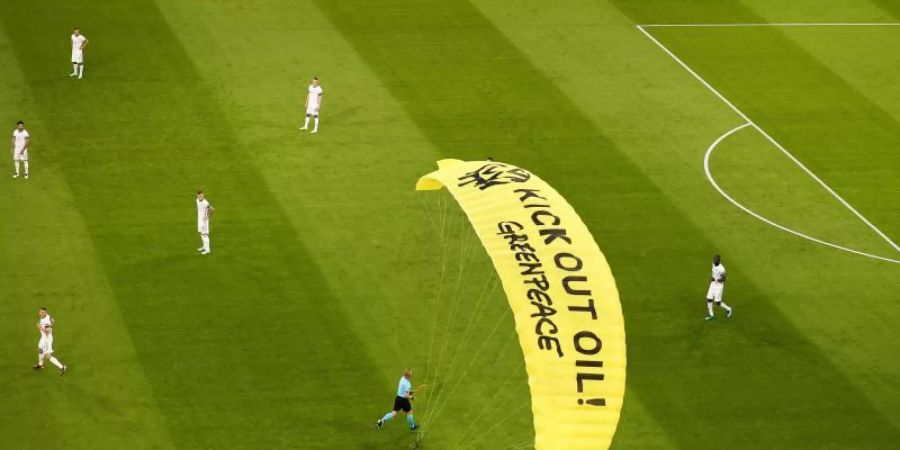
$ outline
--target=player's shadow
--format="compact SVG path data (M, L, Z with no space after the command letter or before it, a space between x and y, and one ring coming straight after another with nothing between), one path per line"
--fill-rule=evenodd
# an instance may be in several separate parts
M724 319L724 314L719 314L715 320L708 321L704 319L703 313L706 310L697 309L696 319L692 324L687 335L687 343L692 352L698 351L707 342L709 335L715 332L715 327L721 323ZM697 303L695 296L684 300L686 303L692 300ZM700 303L704 309L706 305L701 301Z

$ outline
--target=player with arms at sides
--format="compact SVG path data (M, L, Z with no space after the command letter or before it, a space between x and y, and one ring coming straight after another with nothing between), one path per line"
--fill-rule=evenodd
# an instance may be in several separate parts
M53 336L52 331L54 320L49 314L46 308L43 307L39 309L39 321L37 325L41 336L38 347L38 364L34 366L35 371L43 369L44 358L49 358L50 362L59 368L59 376L61 377L67 372L67 366L61 363L53 354Z
M310 117L314 117L314 125L311 133L318 133L319 117L319 112L321 108L323 99L323 88L320 86L318 77L313 77L310 85L308 88L308 93L306 101L306 115L304 125L299 130L307 130L310 122Z
M411 383L412 369L407 368L399 380L397 392L392 410L386 414L376 422L376 429L380 429L402 410L407 416L407 423L411 431L418 429L418 425L415 423L411 403L414 398L414 394Z
M713 304L714 303L726 310L726 315L728 318L732 317L733 309L722 301L725 279L726 281L726 272L719 255L714 255L712 263L712 274L709 289L707 295L708 316L704 320L711 320L715 319Z
M79 28L75 28L71 37L71 41L72 49L71 58L73 66L73 72L69 75L72 77L76 77L79 79L83 79L83 56L84 50L88 43L89 42L86 36L82 35Z
M17 127L13 130L11 143L15 170L14 171L13 178L18 178L20 174L20 162L24 162L24 178L28 180L29 176L28 150L30 143L30 133L25 129L23 121L17 121Z
M209 224L210 218L215 208L209 203L205 196L204 192L201 190L197 192L196 202L197 206L198 231L200 235L202 243L202 247L198 249L201 255L206 255L211 254L209 232Z

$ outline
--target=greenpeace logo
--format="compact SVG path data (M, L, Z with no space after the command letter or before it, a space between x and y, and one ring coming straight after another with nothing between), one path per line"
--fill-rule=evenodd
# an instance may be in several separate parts
M458 178L459 182L457 186L461 187L470 185L481 190L485 190L493 186L502 185L512 183L524 183L530 179L531 174L523 169L505 164L501 163L492 162L484 165L475 171L469 172Z

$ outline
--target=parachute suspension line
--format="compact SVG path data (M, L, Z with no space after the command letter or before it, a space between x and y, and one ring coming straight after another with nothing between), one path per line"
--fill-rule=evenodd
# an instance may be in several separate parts
M512 378L514 377L508 376L501 385L487 401L483 402L484 406L482 408L468 426L460 437L460 441L464 441L469 432L473 429L475 425L479 423L479 419L487 413L490 408L497 405L501 405L505 404L497 401L501 398L501 395L507 393L506 387ZM514 330L509 339L500 349L499 354L503 354L509 345L511 343L515 343L515 332Z
M506 342L496 336L508 313L515 320L518 339L529 380L530 399L522 399L518 376L508 381L505 394L485 392L483 387L461 396L495 395L500 400L487 409L480 405L475 411L488 426L473 428L463 436L449 436L440 444L453 448L468 448L479 445L501 448L530 436L495 432L506 422L524 428L529 403L533 414L534 444L577 450L597 450L611 446L624 398L627 357L621 302L610 268L586 224L568 202L546 182L525 169L501 162L442 160L438 161L438 169L417 179L416 191L448 190L452 197L441 197L441 201L455 200L469 219L498 276L508 304L497 324L493 324L500 312L495 301L471 325L474 342L436 342L438 338L449 339L463 329L463 322L442 324L463 307L471 315L472 298L486 273L477 272L476 284L456 282L464 290L451 293L454 261L443 261L435 326L430 351L427 373L439 380L427 397L427 429L437 428L448 402L453 415L458 413L455 393L481 384L468 382L468 373L481 373L484 364L495 364L520 355L509 353L493 362L489 358ZM460 253L448 249L447 217L442 214L442 259L465 258L470 253L463 247ZM550 310L539 305L549 306L551 300L569 299L570 308ZM553 330L552 337L540 332L545 325ZM462 295L466 303L460 306L452 297ZM532 301L534 308L522 305L523 298ZM499 384L508 380L490 377ZM574 352L563 349L574 344ZM453 301L449 308L439 304Z
M527 440L521 442L517 444L511 445L511 446L506 449L508 450L525 450L529 448L534 448L534 440Z
M504 422L517 414L521 414L522 409L526 406L530 406L531 404L530 399L522 400L520 399L519 403L523 403L526 405L516 408L511 412L507 409L500 409L496 411L492 411L491 413L486 415L484 422L493 424L498 421ZM510 398L506 401L513 400L513 398Z
M510 312L510 308L505 308L503 314L497 319L495 324L488 336L484 339L482 341L478 349L473 356L469 364L466 368L462 375L458 378L456 382L447 394L447 400L443 398L444 402L437 406L435 413L433 415L436 419L440 412L446 404L448 399L452 397L453 394L468 374L468 373L482 352L486 347L487 343L492 342L492 339L499 327Z
M470 445L476 442L480 439L489 434L498 427L511 417L514 416L527 407L531 404L530 400L523 403L518 407L513 410L507 415L501 419L493 423L493 425L486 430L478 433L472 440L466 444ZM461 440L450 449L455 449L465 442Z
M444 408L453 396L453 394L465 378L469 371L478 359L479 356L485 348L485 343L491 341L496 333L499 327L509 310L507 309L499 319L476 352L465 372L457 380L443 401L435 400L436 408L432 408L427 412L431 412L431 419L423 419L429 420L427 428L419 436L419 440L425 437L425 433L433 429L433 424L437 423ZM498 348L497 356L502 355L509 343Z
M434 367L433 396L427 397L426 410L421 424L429 424L428 429L420 433L417 442L423 439L426 432L433 429L445 407L451 401L456 390L467 377L470 370L493 337L509 310L506 306L503 314L498 320L487 339L482 341L479 350L469 360L465 371L457 378L452 376L456 371L462 350L467 342L473 325L490 306L489 300L498 286L496 272L492 270L481 288L462 338L453 351L453 355L448 366L443 368L444 356L450 337L450 329L460 305L459 296L462 295L461 282L465 275L468 264L478 249L479 238L475 232L467 226L465 215L457 214L461 221L459 239L460 244L458 277L453 292L451 311L448 317L443 336L443 341ZM483 416L504 392L506 386L513 377L507 377L502 386L480 412L478 416ZM516 333L514 329L510 338L499 348L498 355L503 354L510 344L515 342ZM451 255L453 237L449 232L445 232L446 255ZM444 383L456 382L449 391L438 385L438 376L445 379ZM450 219L445 217L445 230L450 230L455 228Z
M433 370L430 364L436 334L437 322L440 315L439 310L435 312L426 375L426 384L434 387L424 403L425 414L420 423L431 425L417 435L416 443L420 443L440 417L445 406L449 403L460 384L466 379L468 374L489 342L493 342L493 338L509 311L507 306L494 325L489 335L482 342L475 354L468 361L465 371L456 379L455 383L449 391L437 386L439 375L447 383L452 379L463 348L467 342L473 325L490 306L489 300L499 284L497 273L493 269L481 287L462 339L453 352L453 356L446 370L442 370L443 356L449 341L449 330L459 306L460 286L470 260L475 254L478 248L478 235L467 226L465 214L453 214L453 205L443 201L444 197L439 197L441 247L441 283L438 293L438 307L443 303L444 291L443 286L447 281L449 273L446 266L455 240L452 232L457 224L453 223L455 218L459 218L459 266L452 299L447 298L453 303L442 338L441 348ZM499 389L485 405L461 438L460 445L474 425L506 392L506 387L513 377L507 377ZM515 343L516 332L514 328L509 338L498 350L498 356L504 354L510 343ZM432 380L432 384L428 384L429 376ZM518 407L516 413L523 408Z
M467 340L471 327L477 318L481 318L489 303L485 301L492 293L496 285L494 282L496 276L493 271L481 288L464 334L458 346L451 362L447 369L445 378L449 380L455 366L458 356L460 350ZM431 423L434 410L430 408L426 413L422 423ZM435 391L434 403L439 404L445 390L441 389ZM431 399L429 399L429 406L431 403ZM481 309L484 305L484 310Z
M445 235L444 204L443 199L444 195L441 193L437 193L438 197L437 203L438 221L438 227L440 250L440 260L441 266L440 277L437 292L435 299L435 310L433 314L433 320L426 367L425 384L428 385L431 375L431 358L435 339L435 335L438 325L438 317L439 313L446 268L445 247ZM426 398L426 402L424 406L428 406L430 396Z
M460 286L469 265L469 258L477 244L477 237L469 225L468 217L459 210L450 207L458 213L454 216L460 220L459 227L458 241L460 246L458 257L459 268L457 272L457 278L452 294L447 294L453 296L451 300L452 304L449 315L445 318L446 322L434 372L434 376L431 393L426 404L427 409L422 421L424 423L428 423L431 429L430 421L433 411L432 405L439 404L439 400L443 394L443 384L447 383L449 373L444 370L444 354L450 339L450 326L455 323L457 313L460 305L459 296L461 291ZM447 253L450 254L450 248Z
M438 192L438 216L441 251L441 273L433 315L431 339L426 367L425 385L434 386L431 390L432 394L436 389L435 385L439 370L439 363L433 368L431 364L440 314L440 307L443 298L444 286L447 280L447 262L452 240L450 235L453 228L451 211L454 205L450 200L444 201L451 195ZM432 403L432 395L427 395L424 400L422 407L426 412L423 416L427 415ZM415 444L419 444L425 437L426 429L418 433ZM427 422L424 417L420 421L421 425Z
M435 231L440 227L436 222L431 211L428 200L429 195L421 195L420 198L426 213L426 217L434 230Z
M465 216L461 214L457 214L460 220L459 225L459 240L458 269L455 284L453 289L449 294L451 303L450 308L450 312L446 320L440 348L437 359L435 376L442 376L446 379L449 374L444 371L444 355L450 340L450 329L453 324L460 305L459 297L461 290L461 286L466 270L471 264L468 264L470 252L468 247L474 247L475 243L469 241L469 235L474 235L474 231L471 231ZM439 396L442 390L436 377L433 385L436 395Z
M467 341L472 326L477 318L481 318L481 305L484 304L486 310L488 303L484 301L491 297L497 285L494 281L496 280L496 276L492 273L486 281L480 292L475 306L465 329L463 337L457 346L447 372L448 376L453 373L453 370L463 347Z
M433 367L431 363L434 355L435 344L440 338L437 332L439 327L444 299L447 294L445 287L449 282L450 270L448 266L450 264L451 254L455 241L453 234L458 220L460 229L466 224L466 218L460 214L454 214L455 208L459 208L449 195L441 193L438 197L441 251L441 273L433 316L432 335L429 347L428 361L426 368L425 384L431 386L432 393L439 389L437 385L441 367L441 360L437 359ZM428 410L432 403L432 396L430 395L425 398L422 409Z
M497 285L496 280L496 274L493 271L480 290L475 306L472 311L463 336L456 348L454 355L447 370L447 378L449 379L454 372L455 367L462 349L467 342L473 324L482 318L482 313L487 311L489 304L486 300L490 299ZM443 394L443 389L436 394L435 403L439 403L440 398Z

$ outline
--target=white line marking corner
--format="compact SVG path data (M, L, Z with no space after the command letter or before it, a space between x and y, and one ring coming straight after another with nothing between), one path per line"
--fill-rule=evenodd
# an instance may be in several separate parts
M637 29L668 55L676 62L746 122L739 129L751 126L820 185L838 201L892 247L895 251L900 252L900 247L884 233L872 223L808 168L769 134L745 114L689 66L644 28L657 25L636 25ZM811 240L837 248L841 247L811 238L805 237ZM806 236L773 223L777 227L801 236ZM862 254L863 253L846 249L854 253ZM732 201L742 209L749 211ZM729 134L738 130L734 129Z
M777 223L761 215L746 207L737 201L721 188L712 175L710 167L710 159L713 152L719 144L733 134L747 127L752 127L751 123L747 122L732 129L719 136L708 148L704 156L704 169L707 179L718 192L728 201L746 213L759 220L778 229L810 241L836 249L847 252L883 261L900 264L900 260L893 259L864 252L856 250L816 238L810 236Z

